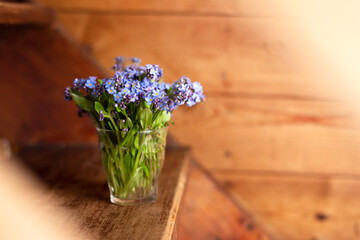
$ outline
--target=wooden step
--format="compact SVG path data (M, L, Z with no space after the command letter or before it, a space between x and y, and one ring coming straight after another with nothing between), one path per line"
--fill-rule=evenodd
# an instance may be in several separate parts
M46 185L47 190L45 194L38 197L37 201L50 203L54 209L60 208L70 215L63 221L77 222L76 229L94 239L170 239L171 237L186 179L188 167L189 152L187 148L166 148L166 159L159 184L159 192L157 200L152 204L130 207L122 207L110 203L107 183L102 165L98 147L87 147L57 148L30 147L22 149L18 155L22 163Z
M233 239L256 240L266 240L273 239L260 225L253 220L252 216L233 200L231 196L219 185L212 178L201 165L194 161L191 161L190 170L186 188L180 210L174 239L188 240L207 239Z

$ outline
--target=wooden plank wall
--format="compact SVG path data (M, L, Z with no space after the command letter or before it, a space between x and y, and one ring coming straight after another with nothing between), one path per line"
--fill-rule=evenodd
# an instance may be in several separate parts
M324 62L321 69L316 68L322 53L315 48L298 48L297 42L304 37L294 28L290 28L271 14L268 1L213 0L207 1L180 0L170 1L163 0L147 2L99 0L81 1L40 0L41 2L56 9L61 22L76 38L106 66L112 66L114 56L120 55L141 57L144 63L156 63L163 67L167 81L173 81L184 74L204 85L206 102L191 109L182 108L174 114L175 125L170 128L171 134L182 144L191 146L195 157L219 181L233 194L238 202L255 215L255 219L264 224L277 239L355 239L359 236L358 223L353 220L360 212L346 210L349 214L339 215L324 225L323 209L330 209L330 215L336 212L331 210L353 202L345 200L351 195L351 189L358 186L360 149L359 112L336 94L341 86L336 82L329 82L322 73L326 70L328 76L336 76L331 66ZM291 211L302 206L303 211ZM335 195L337 200L327 200ZM300 201L292 201L300 196ZM341 235L346 230L346 238ZM311 205L312 201L320 204ZM329 234L326 229L333 229ZM293 191L286 192L294 186ZM259 198L262 192L264 197Z
M359 158L360 152L356 149L360 140L357 128L357 113L344 102L333 100L337 98L329 93L331 89L323 87L314 70L305 67L314 61L304 49L296 50L294 42L300 35L293 29L286 29L272 16L268 16L267 3L259 0L249 4L236 0L224 2L214 0L210 2L180 1L158 1L146 3L134 1L77 1L42 0L43 3L57 9L59 18L63 25L106 66L111 66L115 55L136 56L142 58L144 63L156 63L163 67L167 81L173 81L185 73L192 79L203 83L207 98L205 103L191 109L183 108L174 113L175 126L171 127L171 131L180 143L193 146L196 158L210 170L256 170L277 171L360 173L360 167L354 167L354 162ZM340 167L335 163L341 156L343 160ZM308 57L305 64L299 65L304 57Z

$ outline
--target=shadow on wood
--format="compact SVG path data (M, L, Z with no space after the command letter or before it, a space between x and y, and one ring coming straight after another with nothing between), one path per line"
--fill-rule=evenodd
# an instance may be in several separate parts
M250 216L241 209L231 198L227 193L220 188L198 163L192 162L190 170L189 177L181 206L177 223L178 224L176 237L181 240L200 239L232 239L261 240L270 240L269 236L259 227L253 221Z
M0 69L3 79L0 90L0 107L3 113L0 119L0 136L7 138L12 142L21 143L56 142L71 142L96 141L96 135L94 127L90 120L86 122L77 120L76 107L72 104L67 104L64 100L63 92L66 86L71 84L75 77L86 77L90 75L101 77L107 76L107 72L74 41L57 23L53 23L49 18L45 9L35 4L13 3L0 3L0 13L13 13L14 22L8 16L9 23L5 24L5 20L0 17L1 28L0 33Z

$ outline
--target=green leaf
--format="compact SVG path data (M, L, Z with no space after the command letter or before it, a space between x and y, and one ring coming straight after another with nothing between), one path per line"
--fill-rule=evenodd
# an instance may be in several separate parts
M162 111L158 110L157 109L153 115L152 123L153 122L154 123L156 119Z
M96 101L95 104L95 109L98 114L100 114L100 112L101 110L103 114L106 114L107 113L104 108L102 104L101 103Z
M157 117L153 120L152 127L154 129L156 129L165 125L171 118L171 113L167 113L166 111L162 111L159 113L157 113Z
M134 140L134 144L135 148L140 149L139 138L139 134L137 134Z
M128 129L132 128L133 126L131 119L128 117L126 117L125 123Z
M115 108L115 101L113 97L110 97L109 100L108 104L108 108L107 112L110 113L110 111L114 110Z
M136 116L136 120L140 122L140 115L143 109L144 108L140 106L137 111Z
M125 128L125 124L122 120L120 122L119 120L118 126L119 124L119 129L121 129Z
M146 165L144 164L143 163L142 167L147 178L150 179L150 174L148 169Z
M142 104L144 108L150 108L150 106L146 101L142 101L143 104Z
M148 108L143 109L140 113L140 117L139 115L140 124L143 129L146 129L151 125L152 121L152 111Z
M171 120L171 113L166 111L163 111L164 120L163 118L163 120L165 123Z
M93 110L93 102L92 102L84 97L84 95L80 92L73 91L71 92L72 98L77 105L83 109L87 111L89 111Z
M127 142L135 133L136 132L133 128L131 131L129 131L123 141L121 142L120 147L123 147Z

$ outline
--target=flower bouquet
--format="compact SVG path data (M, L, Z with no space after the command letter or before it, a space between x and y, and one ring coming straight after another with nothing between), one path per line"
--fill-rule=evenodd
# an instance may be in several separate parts
M164 159L167 129L173 111L179 106L184 104L191 106L204 100L202 86L197 82L192 83L185 75L171 85L164 82L162 78L163 70L157 65L150 65L140 66L140 59L136 58L127 59L123 57L117 57L113 67L115 74L112 78L100 79L92 76L85 79L75 79L71 88L65 88L65 99L74 101L79 108L79 114L88 113L95 122L102 154L102 160L109 186L111 202L122 205L129 205L155 201L157 192L157 185Z

